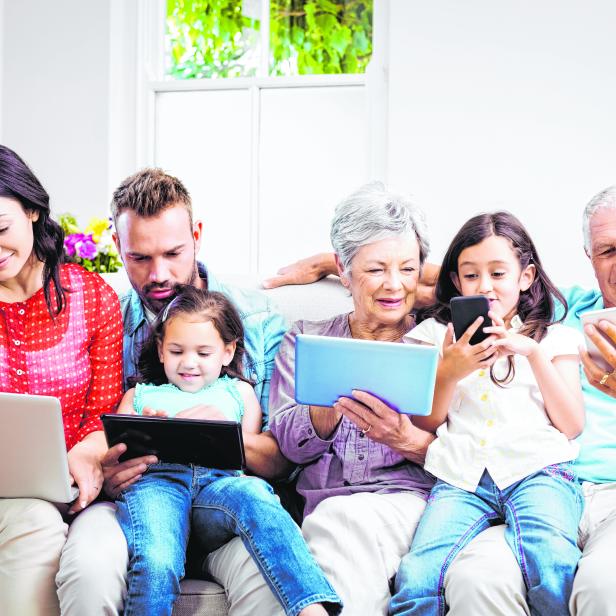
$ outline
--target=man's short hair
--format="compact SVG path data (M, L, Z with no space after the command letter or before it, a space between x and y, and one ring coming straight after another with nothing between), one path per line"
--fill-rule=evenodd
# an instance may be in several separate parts
M133 211L139 216L148 218L156 216L166 209L179 204L184 205L188 212L191 225L192 225L192 207L190 195L180 180L158 168L145 168L130 176L122 182L118 188L114 191L111 204L111 211L114 223L116 225L118 216L124 211L129 210Z
M591 254L590 221L597 210L605 208L616 209L616 184L605 189L593 197L585 208L583 216L583 224L584 246L587 254Z

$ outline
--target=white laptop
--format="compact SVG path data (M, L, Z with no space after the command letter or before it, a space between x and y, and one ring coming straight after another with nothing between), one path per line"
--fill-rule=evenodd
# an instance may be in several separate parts
M60 503L72 502L79 492L75 486L71 486L63 427L61 407L58 399L54 397L0 392L0 497L32 497Z

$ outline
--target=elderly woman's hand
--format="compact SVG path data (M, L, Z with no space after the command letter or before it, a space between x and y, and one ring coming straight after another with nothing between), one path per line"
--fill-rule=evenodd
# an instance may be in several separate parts
M356 425L366 437L388 446L408 459L419 464L423 464L428 446L435 436L414 426L408 416L395 411L380 399L366 392L353 390L353 398L341 397L334 405L334 409L346 417Z
M584 371L588 380L594 387L615 398L616 398L616 326L608 321L604 320L600 320L597 325L587 324L584 328L585 332L595 345L602 355L608 365L607 368L599 366L590 356L585 349L580 348L580 355ZM606 335L608 339L597 330L597 328Z

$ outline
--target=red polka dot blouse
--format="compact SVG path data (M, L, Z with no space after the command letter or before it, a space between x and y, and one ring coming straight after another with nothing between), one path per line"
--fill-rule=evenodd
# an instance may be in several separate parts
M0 391L56 396L61 402L66 443L68 451L89 433L103 429L99 414L114 411L121 397L122 357L122 322L118 298L112 288L97 274L89 272L75 264L64 264L61 269L61 285L67 290L65 308L53 320L49 315L42 288L25 302L0 303Z

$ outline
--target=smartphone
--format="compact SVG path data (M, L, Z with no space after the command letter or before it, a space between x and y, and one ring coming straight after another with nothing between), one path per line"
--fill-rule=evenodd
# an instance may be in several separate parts
M596 310L587 312L581 315L582 325L591 324L595 324L601 320L606 320L616 325L616 308L608 308L606 309ZM584 335L587 349L591 357L595 363L607 371L612 371L616 366L610 366L603 356L584 331ZM597 330L600 334L604 335L602 331L598 329Z
M492 321L488 316L488 312L490 307L488 298L482 295L475 295L473 296L461 296L452 298L450 302L450 307L456 340L459 340L471 324L481 315L484 320L477 331L473 335L470 340L471 345L478 344L490 335L484 332L482 328L492 326Z

